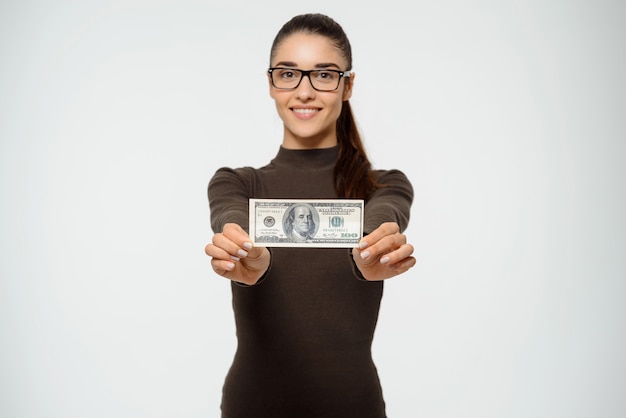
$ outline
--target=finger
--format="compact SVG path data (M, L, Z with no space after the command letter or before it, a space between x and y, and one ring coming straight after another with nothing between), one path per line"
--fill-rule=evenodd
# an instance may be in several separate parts
M362 250L361 251L361 257L365 259L379 257L385 255L394 251L406 243L406 236L399 233L394 233L396 234L384 236L383 238Z
M394 222L387 222L382 224L377 228L366 236L362 238L359 244L359 248L362 249L366 248L374 244L382 239L386 236L398 233L400 230L398 224Z
M369 265L375 263L376 261L375 257L370 257L370 256L368 251L360 251L356 248L355 247L352 251L353 258L355 262L359 265Z
M383 276L387 276L384 278L388 278L400 275L406 272L416 265L416 261L415 257L411 256L401 260L396 263L383 266L382 267L387 269L387 273L383 273Z
M380 264L395 265L399 263L403 260L410 258L414 251L414 247L410 244L403 244L395 250L387 253L383 255L380 259Z
M215 258L211 260L211 264L214 271L219 275L227 277L230 272L235 269L235 264L233 261L221 260Z
M249 235L246 232L242 227L233 223L229 223L224 226L222 233L227 238L236 243L239 247L248 248L248 249L252 248L252 244L250 241Z
M230 261L239 261L240 258L232 255L223 249L219 247L212 244L208 244L205 248L205 253L213 259L219 260Z
M227 257L222 253L216 250L214 257L216 256L223 259L228 258L237 261L241 258L245 257L249 254L245 249L241 248L238 244L227 237L223 233L214 235L212 242L214 246L220 249L228 255Z

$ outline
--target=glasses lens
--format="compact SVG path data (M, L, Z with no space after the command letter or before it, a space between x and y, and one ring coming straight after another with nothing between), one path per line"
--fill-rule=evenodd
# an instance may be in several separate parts
M302 73L299 70L278 68L273 70L271 74L273 83L276 88L284 89L288 89L295 88L299 83L302 77Z
M308 75L313 88L320 91L332 91L337 89L341 78L339 72L330 70L315 70L309 72ZM273 83L276 88L283 89L293 89L297 87L301 81L303 74L302 70L282 68L277 68L272 70L271 74Z
M318 90L325 91L335 90L338 86L340 77L339 73L334 71L324 70L320 70L318 71L311 71L310 76L311 82L314 88Z

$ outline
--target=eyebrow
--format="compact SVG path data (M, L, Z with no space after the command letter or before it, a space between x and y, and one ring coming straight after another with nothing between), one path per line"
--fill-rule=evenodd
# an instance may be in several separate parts
M295 62L283 61L282 61L275 64L276 67L284 67L297 68L297 64ZM319 63L315 65L316 70L318 67L322 69L327 68L334 67L338 69L340 68L337 64L331 63Z

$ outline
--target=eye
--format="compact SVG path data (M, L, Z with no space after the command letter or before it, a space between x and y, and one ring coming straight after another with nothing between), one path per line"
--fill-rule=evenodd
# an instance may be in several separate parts
M282 70L278 70L278 74L281 79L288 80L299 78L299 77L296 71L289 69L280 69Z
M332 71L318 71L315 73L315 77L318 81L323 82L333 82L338 78L338 74L336 72Z

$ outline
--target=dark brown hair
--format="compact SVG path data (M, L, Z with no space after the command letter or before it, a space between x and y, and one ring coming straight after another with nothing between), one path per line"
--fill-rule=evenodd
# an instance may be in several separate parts
M376 188L380 187L373 174L370 161L367 157L349 102L344 100L340 115L336 123L337 138L339 146L339 156L334 171L335 188L339 197L367 199ZM289 36L295 33L306 33L322 35L328 38L340 52L347 62L347 71L352 70L352 53L350 43L342 27L330 17L322 14L303 14L294 17L282 26L273 41L270 56L270 63L282 41Z

